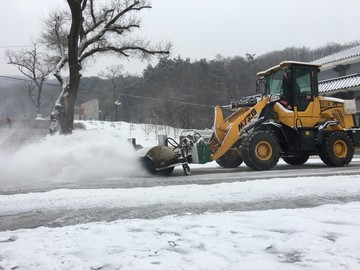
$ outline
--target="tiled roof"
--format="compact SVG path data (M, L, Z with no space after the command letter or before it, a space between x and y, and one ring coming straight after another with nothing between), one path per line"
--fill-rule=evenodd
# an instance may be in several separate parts
M326 56L322 58L315 60L314 63L322 64L323 65L334 62L346 59L353 57L360 56L360 45L353 47L339 52L331 55Z
M327 80L321 81L319 83L319 92L322 93L330 92L334 91L343 90L351 88L360 87L360 74L353 74L351 75L345 76Z

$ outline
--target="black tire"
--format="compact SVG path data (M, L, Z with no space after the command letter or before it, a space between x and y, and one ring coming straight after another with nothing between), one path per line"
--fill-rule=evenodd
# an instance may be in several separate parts
M172 173L174 169L174 167L170 167L162 170L160 170L155 173L161 176L170 176Z
M149 157L145 156L146 157L142 157L140 161L142 166L149 174L154 175L167 176L171 175L174 169L174 167L170 167L162 170L157 171L154 163Z
M282 158L287 164L292 165L302 165L308 161L309 157L309 155L307 154L302 154L297 156L291 157L282 157Z
M354 150L352 142L350 138L346 133L340 131L331 132L325 133L322 142L321 146L319 150L319 155L322 161L327 165L333 167L339 167L348 165L352 159L354 154Z
M246 165L250 168L256 170L267 170L272 169L276 165L278 161L280 156L279 149L279 145L276 137L273 132L267 131L255 131L247 137L244 140L241 147L241 155Z
M243 161L241 157L238 155L236 150L229 150L222 156L218 159L217 158L216 163L220 166L224 168L235 168L241 165Z
M154 175L156 174L156 170L154 162L148 157L146 155L145 157L141 157L140 160L142 167L150 174Z

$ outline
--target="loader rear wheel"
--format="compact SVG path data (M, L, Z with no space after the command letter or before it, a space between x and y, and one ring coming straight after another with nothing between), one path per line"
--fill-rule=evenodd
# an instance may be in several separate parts
M222 156L218 159L217 158L216 163L220 166L224 168L235 168L241 165L243 161L241 157L238 155L236 150L229 150Z
M346 133L338 131L330 132L325 134L319 151L319 155L321 159L326 165L334 167L339 167L347 165L351 162L354 154L354 150L352 142L350 138Z
M241 155L246 165L250 168L256 170L268 170L273 168L277 163L279 159L279 145L277 139L273 133L269 131L255 131L246 138L245 139L241 147Z
M309 158L309 155L307 154L301 154L301 155L290 157L282 157L285 162L290 165L301 165L307 162Z

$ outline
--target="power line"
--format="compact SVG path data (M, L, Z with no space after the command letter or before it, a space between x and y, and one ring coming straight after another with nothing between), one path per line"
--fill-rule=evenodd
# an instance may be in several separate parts
M209 107L211 108L215 106L210 105L195 103L186 102L182 101L172 100L164 99L149 97L135 95L127 94L116 93L116 95L142 99L157 101L173 103L187 105L192 106ZM32 82L31 80L27 79L20 78L8 76L0 75L0 79L1 78L9 80L15 80L28 82ZM97 90L93 90L93 92L95 92L107 94L115 94L112 92L103 91ZM55 84L44 82L44 85L47 85L59 87L61 86L59 84Z
M15 80L29 82L33 82L33 81L28 79L15 77L8 76L2 75L0 75L0 79L1 78L9 80ZM44 82L44 85L46 85L60 87L60 84L56 84Z
M194 103L191 103L182 101L163 99L149 97L141 96L126 94L116 93L116 95L137 98L151 100L165 102L180 104L186 105L197 106L205 107L209 107L213 108L215 106L210 105ZM112 92L102 91L96 90L92 90L95 92L110 94L115 94Z
M31 47L34 45L0 45L0 48L18 48L27 47Z

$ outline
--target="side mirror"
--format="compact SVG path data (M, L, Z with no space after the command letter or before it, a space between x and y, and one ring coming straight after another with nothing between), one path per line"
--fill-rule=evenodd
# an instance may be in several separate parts
M266 92L266 80L263 78L256 80L256 92L258 93L265 94Z

